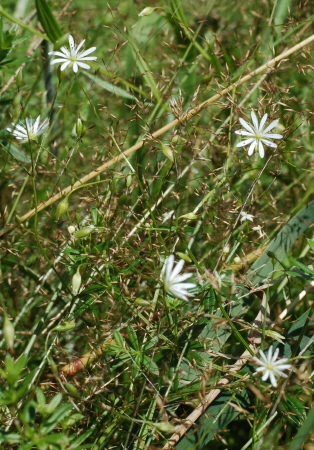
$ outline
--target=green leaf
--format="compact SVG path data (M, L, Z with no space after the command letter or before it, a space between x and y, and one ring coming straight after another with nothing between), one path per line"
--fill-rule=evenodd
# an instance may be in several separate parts
M44 394L42 390L43 389L38 388L36 391L36 396L39 407L45 407L46 405L46 399Z
M65 418L73 408L72 404L66 403L58 408L47 420L45 424L42 428L42 434L47 434L51 432L57 425L60 421L64 420Z
M18 434L12 433L10 432L0 431L0 443L11 443L9 444L17 443L21 442L22 437Z
M240 406L243 408L247 406L249 402L249 397L245 390L235 396L228 393L223 393L208 407L204 413L194 424L183 438L179 442L176 446L176 450L206 449L205 445L212 440L215 434L219 433L219 431L225 429L229 423L237 417L239 413L234 407L227 403L231 402Z
M86 71L84 71L85 76L86 76L92 80L104 89L120 97L129 99L134 100L135 97L131 94L125 90L105 81L98 77Z
M31 163L31 159L30 158L24 151L20 150L12 144L10 144L6 147L2 147L4 151L5 151L8 153L18 161L24 164L29 164Z
M307 242L311 250L314 251L314 240L310 239L307 239Z
M119 331L115 330L113 334L113 338L115 342L117 347L124 351L125 349L124 343L124 339L122 335L121 335Z
M74 425L74 424L80 420L84 417L82 414L78 413L74 413L65 419L61 424L64 429L67 429Z
M134 350L139 351L140 349L138 339L136 334L134 330L131 326L128 326L127 328L127 332L130 343Z
M304 272L309 275L313 277L312 278L314 277L314 271L309 268L305 265L296 260L291 257L289 257L289 259L296 267Z
M282 261L287 252L296 240L314 221L314 201L313 201L307 205L300 211L287 223L270 243L265 251L255 262L252 266L248 275L249 278L253 285L263 282L265 279L269 278L271 273L279 268L280 264L277 262L273 265L272 258L267 255L267 252L271 252L275 253L278 260Z
M45 0L35 0L35 4L37 12L38 18L43 28L51 42L54 43L61 38L63 34L48 4Z
M307 417L302 426L293 440L288 448L288 450L300 450L305 442L309 434L313 432L314 426L314 407L312 407L312 408L308 414Z
M305 410L304 403L296 397L291 395L287 394L285 398L281 400L278 406L278 409L288 422L295 426L300 427L303 423L306 416L306 412ZM302 395L302 391L300 390L299 394Z
M51 414L57 407L61 401L62 399L62 395L60 393L55 395L47 406L46 408L47 414Z
M15 38L18 27L15 25L9 30L8 30L3 33L3 20L1 15L0 20L0 61L3 61L6 57L11 51L14 45Z

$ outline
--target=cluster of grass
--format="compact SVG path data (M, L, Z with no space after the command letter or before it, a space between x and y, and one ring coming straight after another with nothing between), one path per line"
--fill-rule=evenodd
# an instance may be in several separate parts
M216 449L313 449L313 303L310 292L314 285L312 223L314 219L313 136L313 44L304 41L311 36L314 13L311 3L298 0L275 0L271 2L189 1L167 0L163 3L143 4L130 0L110 2L74 0L57 2L6 0L0 8L0 124L1 313L2 319L0 385L0 441L3 449ZM267 112L269 121L279 119L275 132L283 135L276 148L266 148L266 157L248 156L247 147L237 148L240 117L249 122L251 109L261 118ZM90 70L79 69L76 75L70 66L63 71L50 64L49 52L68 44L69 33L77 43L86 38L84 48L96 47ZM174 297L163 283L166 258L171 254L186 261L183 272L193 274L189 281L197 284L188 302ZM279 377L277 387L255 372L254 355L272 345L292 366L284 378ZM26 119L40 116L51 123L39 139L21 143L7 128ZM277 61L272 60L284 52L289 52ZM243 213L254 216L244 221ZM146 15L137 16L147 6Z

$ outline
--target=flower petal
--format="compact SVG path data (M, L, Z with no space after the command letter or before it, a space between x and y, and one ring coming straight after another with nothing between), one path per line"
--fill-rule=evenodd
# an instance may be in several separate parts
M256 145L256 140L254 140L251 144L248 151L248 156L251 156L253 153L255 149Z
M239 120L241 124L245 129L253 134L255 134L255 131L250 124L241 118L239 118Z
M251 114L251 116L254 127L254 131L257 132L259 131L259 126L257 117L254 111L252 109Z
M264 148L262 143L263 142L259 141L259 147L258 145L259 153L260 157L263 158L264 158L265 154Z
M242 141L236 145L236 147L240 147L248 145L252 143L253 141L255 144L255 138L252 138Z
M277 120L275 120L272 122L270 124L264 131L264 133L268 133L268 131L269 131L276 126L277 126L277 125L279 122L278 118Z
M77 47L76 49L76 53L78 53L81 48L84 44L85 43L85 39L82 41L81 42Z
M92 47L82 52L79 56L81 58L85 57L91 53L96 50L96 47Z
M259 125L259 132L262 132L264 126L266 122L268 116L267 112L266 114L263 115L265 116L263 116Z
M261 139L261 143L262 142L269 147L273 148L277 148L277 144L274 143L270 141L265 139Z
M174 280L178 274L179 274L182 269L184 265L184 261L182 258L176 265L172 272L171 277L172 280Z

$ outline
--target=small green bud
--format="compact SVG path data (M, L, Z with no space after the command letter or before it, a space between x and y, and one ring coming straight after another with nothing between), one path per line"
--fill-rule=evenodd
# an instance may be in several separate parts
M57 207L56 214L55 213L56 220L58 220L64 215L67 213L69 207L68 198L68 196L61 201L59 203Z
M3 334L5 338L6 344L12 354L14 351L14 345L15 331L13 323L11 322L7 316L6 314L4 318L3 330Z
M80 117L77 119L76 126L76 133L78 137L82 138L86 133L86 128Z
M79 293L82 281L82 278L79 271L79 268L78 268L72 279L72 293L75 297Z
M173 136L171 140L171 144L175 145L176 144L179 142L180 138L177 134Z
M162 144L162 150L164 155L173 163L174 161L174 156L172 151L168 145Z
M152 303L148 301L140 298L137 298L134 300L134 304L141 306L148 306Z
M188 213L179 217L180 219L184 219L189 221L192 220L196 220L198 217L198 215L193 213Z
M174 429L176 428L175 426L168 422L159 422L154 424L154 427L163 432L168 433L173 433Z
M19 107L20 109L22 97L22 93L20 92L18 92L15 96L12 102L12 105L15 107ZM19 115L21 111L19 109Z
M133 175L132 174L128 174L126 178L126 187L128 188L130 187L132 183L132 179Z
M146 7L137 15L140 17L147 16L153 13L156 8L152 7Z
M76 324L75 323L74 321L64 321L59 325L53 328L52 331L56 331L61 332L68 331L74 328Z
M73 397L79 397L79 393L77 389L73 384L69 383L65 382L67 383L64 383L64 386L67 392Z
M22 69L20 70L19 71L16 76L16 84L19 89L22 86L23 82L23 71Z
M74 233L73 234L73 235L75 239L79 239L84 238L90 235L95 229L95 227L91 225L91 226L83 228L79 230Z
M187 255L181 252L176 252L176 256L177 254L181 260L182 259L187 262L190 263L192 262L191 258Z
M59 83L61 83L65 76L65 71L61 71L61 66L59 65L57 69L57 74L59 81Z
M286 339L285 338L284 336L279 333L272 330L266 330L265 333L266 335L271 337L280 342L283 343L282 340Z
M57 376L58 374L58 368L55 362L50 358L49 359L50 367L53 374Z

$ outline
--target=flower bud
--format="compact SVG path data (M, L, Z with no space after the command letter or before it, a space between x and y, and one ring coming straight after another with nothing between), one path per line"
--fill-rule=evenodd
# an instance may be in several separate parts
M225 253L226 254L230 252L230 246L229 245L225 245L222 250L224 254Z
M179 134L178 136L177 134L173 136L171 140L171 144L175 145L176 144L178 143L180 139Z
M188 221L192 220L196 220L198 217L198 215L193 213L188 213L179 217L181 219L190 220Z
M155 427L162 432L167 433L172 433L176 427L176 426L168 422L161 422L157 423L154 423L154 427Z
M79 397L79 394L77 389L73 384L69 383L65 382L67 383L64 383L64 387L69 394L70 396L75 397Z
M7 316L5 314L3 328L3 333L5 338L6 344L12 354L14 351L14 343L15 331L13 323L11 322Z
M234 263L238 264L241 263L241 258L238 256L237 255L234 259Z
M72 234L74 234L76 230L76 229L73 225L69 225L71 226L67 226L69 227L67 228L69 233Z
M57 207L56 214L55 213L56 220L59 220L63 215L67 213L69 205L68 200L68 196L61 201L59 203Z
M12 105L15 107L21 108L19 107L21 107L22 93L20 92L18 92L15 96L12 102ZM20 115L20 111L19 109L19 113Z
M136 298L134 301L135 306L136 305L143 306L148 306L152 303L148 301L140 298Z
M86 133L86 128L80 117L77 119L76 126L76 133L78 137L82 138Z
M153 11L157 8L151 7L146 7L137 15L140 17L147 16L153 13Z
M79 268L78 268L72 279L72 293L74 296L78 295L78 294L80 290L82 279L81 274L80 276Z
M126 180L126 187L129 188L131 186L132 182L132 174L128 174Z
M191 258L187 255L181 252L176 252L176 255L181 259L182 259L187 262L190 263L192 262Z
M269 336L282 343L284 342L281 340L285 339L285 337L279 333L275 331L271 330L265 330L265 334L268 336Z
M172 151L169 146L162 144L162 150L164 155L173 163L174 161L174 156Z
M64 321L59 325L53 328L52 331L57 331L62 332L70 330L76 326L74 325L76 325L74 321ZM72 279L72 283L73 285L73 281ZM76 295L75 293L74 295Z
M20 70L19 71L16 76L16 84L19 89L22 86L23 82L23 73L22 69Z
M59 65L57 69L57 74L59 81L59 83L61 83L65 76L65 71L61 71L61 66Z
M83 228L73 233L73 235L75 239L79 239L84 238L90 235L95 228L95 227L91 225L91 226Z

